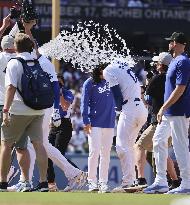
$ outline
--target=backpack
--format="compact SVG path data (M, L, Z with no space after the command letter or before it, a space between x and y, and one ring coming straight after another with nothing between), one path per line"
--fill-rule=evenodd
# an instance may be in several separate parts
M40 110L48 108L53 106L54 100L54 95L53 86L50 80L50 78L47 72L43 71L43 70L40 65L38 60L24 60L23 58L18 57L12 59L16 59L22 63L23 69L23 73L21 79L21 90L17 89L19 93L23 99L23 102L29 107L36 110ZM26 63L33 61L34 65L30 66Z

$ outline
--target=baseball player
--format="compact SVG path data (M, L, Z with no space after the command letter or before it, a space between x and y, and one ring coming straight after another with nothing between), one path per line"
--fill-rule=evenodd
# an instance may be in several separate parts
M83 118L84 125L84 129L88 135L89 148L88 167L88 176L89 190L90 192L99 190L99 193L104 193L108 192L108 188L107 184L108 178L108 173L110 158L110 153L113 140L114 133L115 117L115 106L113 96L110 90L109 85L103 78L102 70L106 67L101 65L93 70L92 78L88 78L84 83L82 92L81 105L81 111ZM99 171L99 187L97 181L97 174L98 160L100 156Z
M111 90L114 96L115 101L118 111L121 111L119 118L117 129L116 146L116 150L121 163L121 166L123 174L122 182L120 186L115 188L112 192L125 192L126 188L132 185L135 179L135 156L134 149L135 141L140 130L142 126L146 121L147 117L147 110L144 105L141 99L141 90L140 85L136 76L130 67L129 69L127 62L123 61L117 60L106 67L103 72L103 75L107 82L109 82Z

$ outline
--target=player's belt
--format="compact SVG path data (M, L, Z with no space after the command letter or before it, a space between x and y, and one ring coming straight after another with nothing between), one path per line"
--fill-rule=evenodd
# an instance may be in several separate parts
M134 102L138 102L141 101L140 98L136 98L135 97ZM126 101L123 101L122 105L125 105L128 101L129 100L124 100Z

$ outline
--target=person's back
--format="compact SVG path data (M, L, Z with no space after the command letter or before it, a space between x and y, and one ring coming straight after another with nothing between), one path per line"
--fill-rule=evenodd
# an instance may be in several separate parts
M141 90L140 85L136 76L132 70L128 67L127 62L116 61L110 65L105 68L103 72L103 75L107 82L109 82L116 104L118 111L121 111L119 118L117 129L116 148L117 153L119 158L120 158L123 175L122 182L121 186L115 188L112 192L125 192L125 189L131 185L132 185L135 179L135 163L134 156L135 158L134 147L135 141L142 126L146 121L147 115L147 111L141 99Z
M109 79L110 77L109 84L110 82L110 87L112 87L118 84L119 84L123 98L123 104L122 111L129 111L126 106L127 104L128 103L124 104L127 100L130 104L130 102L135 100L135 98L137 98L141 99L141 90L139 82L135 74L132 69L128 67L128 66L125 62L121 63L120 62L116 62L114 63L109 65L104 72L105 79L108 77Z

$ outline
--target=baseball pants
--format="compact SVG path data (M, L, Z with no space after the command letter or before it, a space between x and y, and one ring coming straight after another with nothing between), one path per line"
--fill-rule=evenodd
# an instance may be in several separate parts
M133 184L135 179L136 179L135 170L135 151L134 146L140 130L144 124L146 122L148 113L142 101L137 105L132 102L127 103L125 107L126 109L124 112L122 111L119 118L117 129L116 146L116 150L121 163L121 167L123 175L122 180L123 183L127 185L131 185Z
M157 174L156 175L155 182L161 185L168 185L166 175L167 164L168 150L168 138L171 134L172 138L173 146L180 172L180 177L182 178L181 187L185 188L190 189L190 154L188 146L189 146L188 133L189 123L189 119L184 116L164 116L163 115L161 124L158 125L155 132L153 139L153 150L155 159L156 167Z
M110 158L110 153L113 140L114 132L114 128L106 128L92 127L91 133L88 137L89 148L88 167L88 181L91 182L97 183L97 175L98 161L100 156L99 167L99 183L103 182L107 184L108 180L108 174Z

